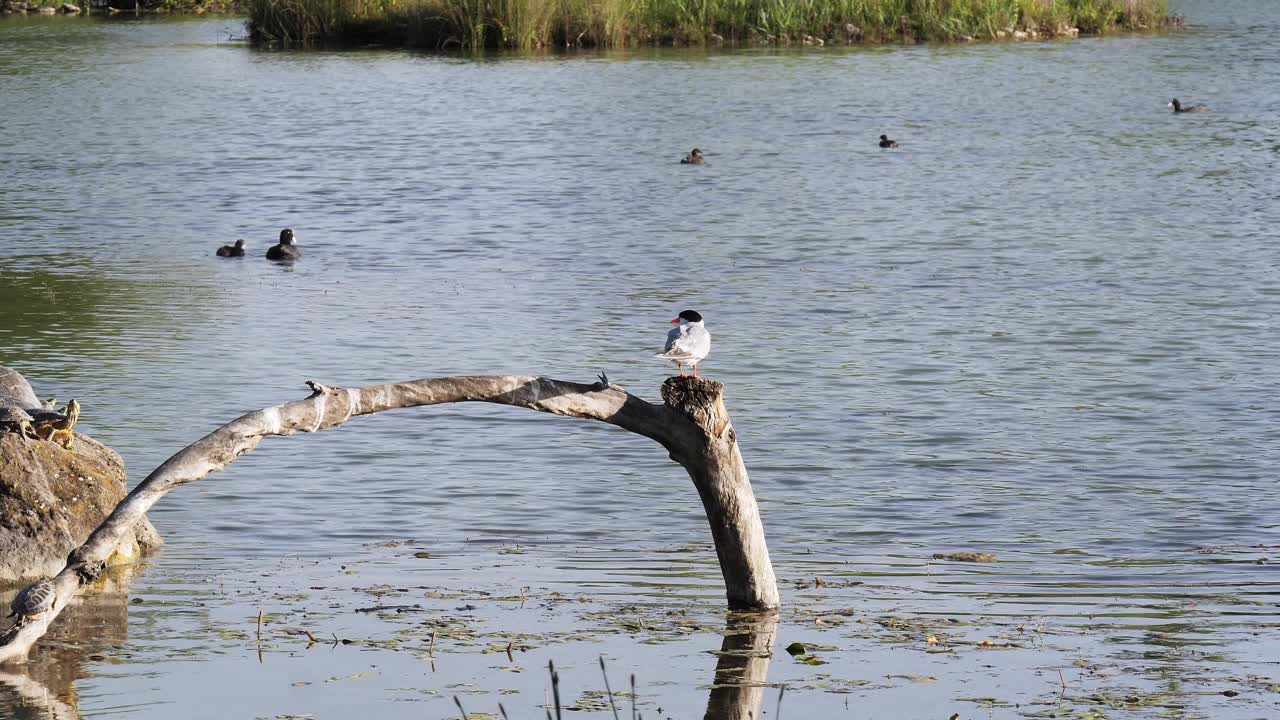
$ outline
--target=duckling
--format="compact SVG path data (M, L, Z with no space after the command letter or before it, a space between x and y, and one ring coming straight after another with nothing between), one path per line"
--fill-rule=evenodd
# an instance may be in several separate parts
M1208 106L1201 104L1183 107L1177 98L1174 98L1168 105L1176 113L1204 112L1211 110Z
M266 258L270 260L285 261L295 260L301 257L301 253L295 243L295 235L293 229L286 228L280 231L279 243L269 248L266 254Z
M702 151L697 148L695 148L681 160L681 164L704 164L704 159Z
M224 245L217 249L216 255L220 257L241 257L245 256L245 239L238 239L233 246L229 245Z
M899 144L895 141L890 139L885 135L883 134L879 136L879 148L897 148Z

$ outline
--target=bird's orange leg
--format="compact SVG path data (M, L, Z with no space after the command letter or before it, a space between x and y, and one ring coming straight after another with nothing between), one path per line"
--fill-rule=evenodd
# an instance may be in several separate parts
M685 377L685 374L683 370L683 366L682 363L678 363L679 373L680 377Z
M691 367L692 373L692 377L696 378L698 377L696 373L696 364L695 364Z

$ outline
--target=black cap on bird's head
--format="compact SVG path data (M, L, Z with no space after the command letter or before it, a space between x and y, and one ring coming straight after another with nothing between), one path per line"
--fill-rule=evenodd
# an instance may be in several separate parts
M245 239L238 239L234 245L235 248L242 249L245 247Z
M294 243L294 230L290 228L286 228L280 231L279 243L285 245L290 245Z
M683 320L689 322L701 322L703 319L701 315L697 312L692 310L685 310L680 313L678 317L672 320L670 324L678 324Z

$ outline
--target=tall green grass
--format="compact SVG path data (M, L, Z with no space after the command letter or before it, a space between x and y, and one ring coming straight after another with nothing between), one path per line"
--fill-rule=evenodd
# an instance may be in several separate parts
M623 47L650 44L761 44L946 41L1002 38L1017 32L1050 37L1078 32L1088 34L1159 28L1166 19L1166 0L249 0L251 37L260 43L294 47L339 43L373 43L441 48Z

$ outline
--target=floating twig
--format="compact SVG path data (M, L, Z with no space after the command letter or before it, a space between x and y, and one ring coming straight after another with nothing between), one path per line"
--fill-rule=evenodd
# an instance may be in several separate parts
M261 632L264 618L264 612L260 609L257 620L257 639L260 643L263 636Z
M462 720L467 720L468 716L459 699L455 694L453 697L454 701L462 715Z

